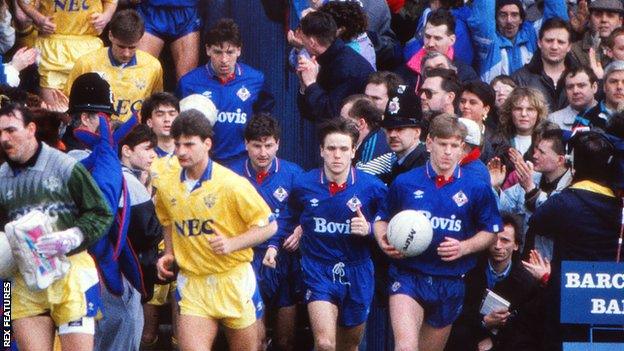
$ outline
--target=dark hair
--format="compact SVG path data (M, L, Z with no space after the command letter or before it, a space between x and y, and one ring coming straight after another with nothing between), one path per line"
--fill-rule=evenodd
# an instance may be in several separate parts
M624 140L624 112L617 112L610 118L607 124L605 131L606 133L617 137Z
M348 113L350 117L355 118L363 118L366 123L371 130L377 129L381 123L382 117L383 112L376 108L375 104L368 98L355 100L352 106Z
M30 123L35 121L35 117L29 109L18 103L12 102L3 103L0 109L0 116L18 117L15 115L16 110L20 112L22 116L23 126L27 126Z
M228 42L237 47L242 47L242 42L238 25L232 19L228 18L223 18L218 21L210 30L206 32L205 39L206 46L209 47L214 45L219 46L224 43Z
M488 118L494 114L496 107L495 103L496 99L496 94L492 87L486 83L482 81L478 80L474 80L468 82L463 85L461 89L460 96L465 92L471 93L477 96L482 103L490 108L490 113L488 113Z
M621 36L619 35L624 35L624 27L619 27L615 28L608 37L603 39L603 42L605 46L611 49L613 49L615 42L616 37Z
M350 103L352 104L359 100L363 99L367 100L372 101L370 97L364 94L352 94L343 99L341 104L341 108Z
M499 82L506 85L510 86L514 89L517 85L516 81L514 81L512 77L508 75L498 75L500 76L496 76L490 83L490 86L493 88L495 84Z
M438 10L432 11L427 19L427 23L433 26L437 26L446 25L447 27L447 34L451 35L455 34L455 27L456 29L455 19L451 12L443 8L439 8Z
M614 174L614 167L615 149L612 143L603 135L594 131L589 131L585 132L581 132L571 139L571 146L573 155L574 181L588 180L605 185L609 185L613 178Z
M179 112L180 110L179 101L173 94L165 92L158 92L153 94L149 97L143 102L140 114L142 123L146 123L146 121L152 118L152 114L155 109L160 106L172 106Z
M516 245L521 246L522 244L522 232L521 221L519 217L515 213L504 211L503 210L500 214L502 220L503 226L509 225L513 228L514 232L514 241Z
M566 151L564 138L562 129L548 129L542 131L539 136L540 141L546 140L551 141L553 150L556 154L561 156L565 155Z
M254 140L258 141L266 137L273 137L276 141L280 141L280 127L278 122L271 114L267 113L259 113L254 115L247 125L244 132L244 137L247 142Z
M539 31L539 40L543 39L545 32L554 29L565 29L568 34L568 42L571 42L572 38L572 34L573 32L570 24L562 19L557 17L553 17L548 19L544 21Z
M145 27L143 19L134 9L126 9L120 11L115 14L110 22L110 34L116 39L124 43L135 43L139 41L145 32Z
M315 38L321 45L328 46L332 44L336 38L337 32L337 26L332 16L324 12L315 11L308 14L301 19L300 27L304 35Z
M441 88L446 92L451 92L455 93L455 101L458 98L461 87L456 72L450 69L438 68L434 68L427 71L427 79L435 77L439 77L442 79Z
M564 78L566 81L569 77L571 78L575 77L577 74L582 73L586 73L589 78L591 84L597 83L598 79L596 75L592 69L586 66L580 66L571 68L564 73Z
M353 1L349 2L344 2L332 1L325 4L318 10L321 12L325 12L332 16L336 24L337 28L343 28L343 32L340 34L340 38L346 41L350 41L353 40L362 33L366 32L368 24L367 15L363 10L359 3Z
M387 71L378 71L369 75L366 84L372 84L381 85L381 84L385 85L388 94L397 90L398 86L404 84L403 78L397 74L393 72Z
M359 138L359 132L355 124L351 121L347 119L338 117L327 121L321 124L318 129L318 137L321 146L323 146L326 138L329 134L335 133L342 134L346 135L350 137L352 141L352 146L355 147Z
M432 139L436 138L436 137L444 139L455 137L459 138L463 141L467 134L467 129L465 125L459 121L457 117L450 114L444 113L438 115L434 117L431 123L428 136Z
M121 151L123 146L126 145L133 150L138 145L145 142L149 142L151 148L154 148L157 144L157 137L155 133L147 126L143 124L137 124L119 143L118 153L121 159Z
M178 139L183 135L188 137L195 136L199 136L202 141L208 138L213 139L213 132L211 124L205 116L200 111L193 109L181 112L179 115L174 121L171 127L171 134L174 139Z

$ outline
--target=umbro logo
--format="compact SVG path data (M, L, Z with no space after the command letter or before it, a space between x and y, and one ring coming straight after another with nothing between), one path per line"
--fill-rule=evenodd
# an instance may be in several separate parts
M319 200L315 198L314 198L310 200L310 205L313 207L317 207L319 202Z

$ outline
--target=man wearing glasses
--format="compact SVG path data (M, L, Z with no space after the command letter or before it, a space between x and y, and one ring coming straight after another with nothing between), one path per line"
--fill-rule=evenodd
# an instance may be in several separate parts
M422 102L422 112L431 112L432 116L443 113L455 114L455 101L459 95L460 85L456 74L453 70L438 68L434 68L427 72L427 77L423 82L418 94Z

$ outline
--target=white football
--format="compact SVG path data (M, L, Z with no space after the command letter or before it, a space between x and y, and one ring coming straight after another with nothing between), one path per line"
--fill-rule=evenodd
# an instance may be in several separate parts
M429 246L431 242L433 234L433 230L430 222L421 212L414 210L404 210L395 215L388 224L387 233L388 242L407 257L411 257L416 256L424 252Z
M8 279L12 278L17 268L9 242L7 237L4 232L0 231L0 279Z
M213 127L215 123L217 118L217 110L215 104L207 97L203 95L199 94L192 94L180 100L180 112L183 112L192 109L198 110L200 112L207 118Z

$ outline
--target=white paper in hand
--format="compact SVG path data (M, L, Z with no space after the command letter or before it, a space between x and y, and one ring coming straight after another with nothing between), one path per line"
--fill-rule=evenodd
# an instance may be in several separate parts
M42 212L38 210L33 210L22 217L5 225L5 231L15 258L18 268L22 275L27 286L32 290L41 290L45 289L58 279L64 276L68 271L70 267L69 260L64 256L47 257L39 252L36 248L35 243L39 237L51 232L50 218Z
M488 289L486 289L486 294L484 299L481 305L480 312L482 315L486 315L492 312L497 311L503 309L508 309L510 305L510 302Z

